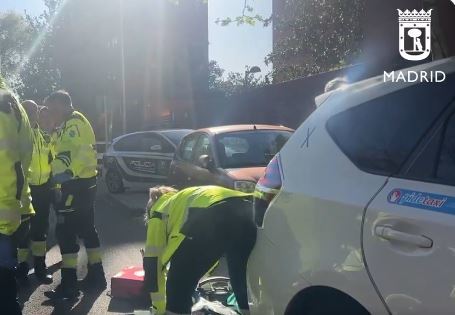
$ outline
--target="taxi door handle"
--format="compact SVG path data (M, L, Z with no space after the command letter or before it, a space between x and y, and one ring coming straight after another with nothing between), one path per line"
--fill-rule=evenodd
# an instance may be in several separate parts
M396 230L389 226L379 225L375 227L375 235L380 238L390 241L395 241L411 245L422 248L430 248L434 245L432 239L422 235L417 235L403 232Z

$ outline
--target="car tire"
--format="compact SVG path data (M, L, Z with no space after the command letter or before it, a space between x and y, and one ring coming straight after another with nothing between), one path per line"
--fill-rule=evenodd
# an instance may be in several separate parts
M105 181L107 188L109 192L114 194L123 193L125 189L124 188L123 180L121 175L118 171L113 169L109 169L106 173L105 177Z
M361 315L370 315L370 313L360 304L354 299L338 290L321 287L315 287L310 289L306 292L302 292L296 296L288 307L285 314L288 315L323 315L338 314Z

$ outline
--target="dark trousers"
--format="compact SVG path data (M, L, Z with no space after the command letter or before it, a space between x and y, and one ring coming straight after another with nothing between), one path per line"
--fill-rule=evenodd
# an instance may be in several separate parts
M16 245L13 239L13 237L0 234L0 305L1 309L0 313L5 314L18 315L22 314L21 309L17 300L17 289L15 276L16 254Z
M35 215L31 219L31 241L46 241L48 232L49 224L49 217L50 207L52 200L53 196L53 192L51 188L50 183L46 183L46 184L38 186L30 186L31 189L32 203L35 210Z
M256 228L253 222L252 213L252 205L250 201L237 198L231 198L216 204L207 209L189 208L187 224L182 227L182 231L187 237L179 247L171 259L166 285L167 305L167 310L176 313L191 313L192 297L198 282L222 256L226 256L231 284L240 308L244 310L248 309L246 274L247 261L256 239Z
M21 218L21 223L17 230L14 232L13 236L14 242L18 249L19 248L29 248L30 240L31 215L22 215Z
M37 242L46 241L49 225L49 215L51 202L53 197L50 183L37 186L31 186L32 203L36 214L29 219L22 222L18 230L15 234L18 248L29 248L31 240Z
M62 197L60 201L56 203L57 220L56 233L60 249L62 255L69 254L74 254L79 251L78 238L82 240L87 249L98 248L100 245L98 234L94 222L94 213L96 193L96 178L78 179L67 182L62 185Z

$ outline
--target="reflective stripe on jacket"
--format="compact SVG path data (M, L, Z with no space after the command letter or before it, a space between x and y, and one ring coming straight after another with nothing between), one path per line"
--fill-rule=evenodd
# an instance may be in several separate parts
M71 173L73 178L91 178L97 175L97 163L96 142L93 130L89 122L81 113L74 111L68 120L60 127L55 143L55 158L52 162L52 174L56 177L65 173Z
M0 234L11 235L15 232L20 224L21 214L33 214L34 212L31 203L30 191L27 178L29 170L32 153L33 134L27 116L24 110L17 100L4 90L0 88L0 172L1 176L0 185Z
M51 163L53 159L51 151L51 145L49 141L46 141L42 131L37 127L33 129L34 140L33 143L33 154L31 164L31 173L29 179L31 185L42 185L48 182L51 174Z
M212 205L223 200L234 197L249 197L252 195L218 186L202 186L200 187L193 187L182 190L174 194L168 194L164 195L154 204L150 210L147 232L147 238L144 256L150 262L155 265L146 267L153 275L146 277L152 282L148 284L151 294L153 303L153 296L165 297L165 278L166 266L175 252L186 237L180 232L182 227L188 219L188 209L193 208L208 208ZM157 309L159 314L165 311L161 308L166 305L160 298L158 303L152 305Z

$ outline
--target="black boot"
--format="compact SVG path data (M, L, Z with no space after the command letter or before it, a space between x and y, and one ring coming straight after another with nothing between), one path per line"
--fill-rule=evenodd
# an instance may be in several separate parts
M49 273L45 263L45 257L38 256L34 256L34 270L35 276L38 281L43 284L50 284L53 282L53 278L51 274Z
M101 291L107 288L107 284L103 267L102 263L97 263L92 265L88 265L88 271L87 275L81 282L81 287L86 290L90 289L97 290Z
M28 279L29 266L27 262L20 262L16 270L16 278L18 282L21 287L25 287L29 285L29 277Z
M62 268L61 271L62 278L61 282L54 290L45 292L44 295L48 298L53 300L56 299L61 299L70 300L78 298L80 293L77 285L77 280L76 269L68 268Z
M1 314L21 315L22 314L20 306L17 299L17 291L15 275L15 271L13 270L0 267L0 284L1 282L0 291L0 296Z

